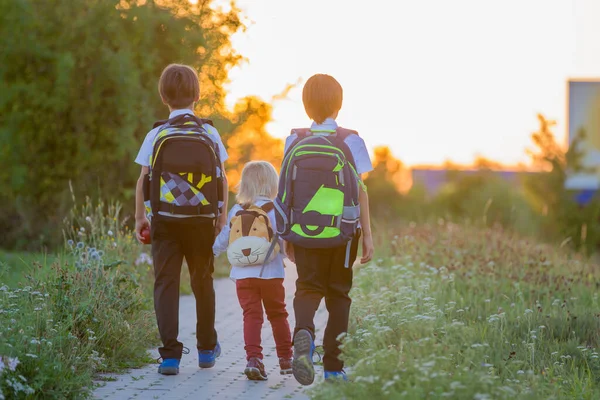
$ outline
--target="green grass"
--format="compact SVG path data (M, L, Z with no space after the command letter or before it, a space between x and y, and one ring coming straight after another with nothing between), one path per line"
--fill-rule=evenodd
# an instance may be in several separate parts
M597 291L599 268L577 255L514 236L497 229L485 229L442 223L389 230L379 239L379 247L385 255L375 263L356 271L350 332L343 340L343 349L351 382L346 384L322 384L311 392L316 399L531 399L600 399L600 361L598 351L600 343L600 310Z
M13 286L24 281L25 277L33 272L36 265L40 265L44 266L49 265L57 261L58 257L54 255L47 255L42 253L10 252L0 250L0 282Z

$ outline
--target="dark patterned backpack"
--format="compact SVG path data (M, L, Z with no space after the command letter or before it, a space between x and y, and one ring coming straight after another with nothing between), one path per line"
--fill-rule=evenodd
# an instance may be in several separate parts
M190 216L200 216L215 218L222 212L223 200L223 181L218 146L216 141L202 125L207 124L213 125L211 121L198 118L190 114L184 114L165 121L159 121L154 125L160 129L155 137L149 171L144 181L144 200L149 215L164 214L174 214Z

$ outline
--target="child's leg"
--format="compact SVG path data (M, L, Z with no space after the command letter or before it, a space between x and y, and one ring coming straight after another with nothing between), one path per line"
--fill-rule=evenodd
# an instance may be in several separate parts
M296 322L294 336L300 329L305 329L311 331L314 340L315 325L314 327L314 316L322 299L326 293L331 249L309 249L294 245L294 250L298 276L296 283L296 290L294 300L294 310Z
M325 371L342 371L344 364L338 357L342 351L339 348L340 343L337 339L341 333L347 332L348 326L351 301L349 294L352 284L353 273L351 267L346 269L344 265L346 253L346 246L331 250L333 257L328 284L327 294L325 300L329 316L324 336L324 354L323 363ZM353 264L356 258L358 246L358 236L353 241L351 249L350 260L350 265Z
M291 335L285 301L285 290L283 284L283 279L265 279L261 281L261 295L267 316L272 326L274 339L276 344L277 358L292 359L292 350Z
M179 296L180 277L183 254L180 243L175 232L174 226L167 221L156 218L151 223L152 251L155 277L154 288L154 303L159 332L163 346L158 349L162 359L176 358L181 359L183 344L177 340L178 334Z
M254 278L241 279L236 281L236 286L238 299L243 311L244 337L247 360L254 357L258 358L262 360L263 358L261 343L261 333L263 322L263 309L261 300L260 285L260 279Z
M185 257L189 269L191 285L196 302L197 323L196 327L197 345L198 350L214 350L217 343L217 334L214 327L215 321L215 295L212 274L214 270L214 259L212 248L214 241L214 227L205 221L199 221L194 217L194 221L186 221L180 232L180 237L183 244Z

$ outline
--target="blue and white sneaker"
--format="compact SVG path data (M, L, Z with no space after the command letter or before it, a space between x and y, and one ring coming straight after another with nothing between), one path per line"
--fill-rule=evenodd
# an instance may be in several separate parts
M180 359L170 358L168 359L164 359L161 363L158 369L158 373L165 375L177 375L179 372Z
M200 368L212 368L215 364L216 360L221 354L221 348L219 342L218 342L213 350L198 350L199 363L198 364Z
M314 382L315 374L314 366L312 358L315 348L314 341L311 334L308 330L302 329L295 334L293 341L294 345L294 356L292 364L292 372L296 380L303 385L309 385Z
M325 370L324 373L324 379L331 382L334 381L348 381L347 375L346 375L345 371L329 371Z

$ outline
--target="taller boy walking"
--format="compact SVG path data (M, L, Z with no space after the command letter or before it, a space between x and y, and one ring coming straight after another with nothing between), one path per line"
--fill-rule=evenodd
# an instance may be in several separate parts
M152 218L151 230L152 252L155 273L154 302L159 332L163 346L158 349L162 359L158 372L165 375L176 375L178 371L184 345L178 341L179 292L181 268L184 256L190 272L191 284L196 301L197 324L196 329L199 368L212 368L221 351L214 326L215 322L215 297L212 274L214 270L212 247L216 236L226 222L228 188L224 164L228 157L219 134L210 121L197 118L193 111L194 105L199 99L199 83L196 71L189 66L172 64L164 68L159 83L159 93L164 104L168 106L170 113L168 120L158 122L147 135L135 161L142 166L136 189L136 237L143 243L142 231L151 226L146 214Z
M303 101L306 112L313 121L311 129L294 129L286 141L285 156L276 206L279 212L278 231L293 246L287 246L288 256L296 262L298 277L294 302L295 319L293 374L302 385L310 385L314 380L313 354L315 334L314 315L324 296L329 315L324 336L324 359L325 379L346 379L343 363L339 358L340 353L338 337L348 329L351 300L349 294L352 284L352 265L356 259L359 241L362 232L362 264L370 261L373 254L373 243L370 224L368 196L361 175L374 169L364 142L357 132L339 127L335 120L342 106L343 92L341 85L330 75L319 74L311 77L306 83L303 90Z

